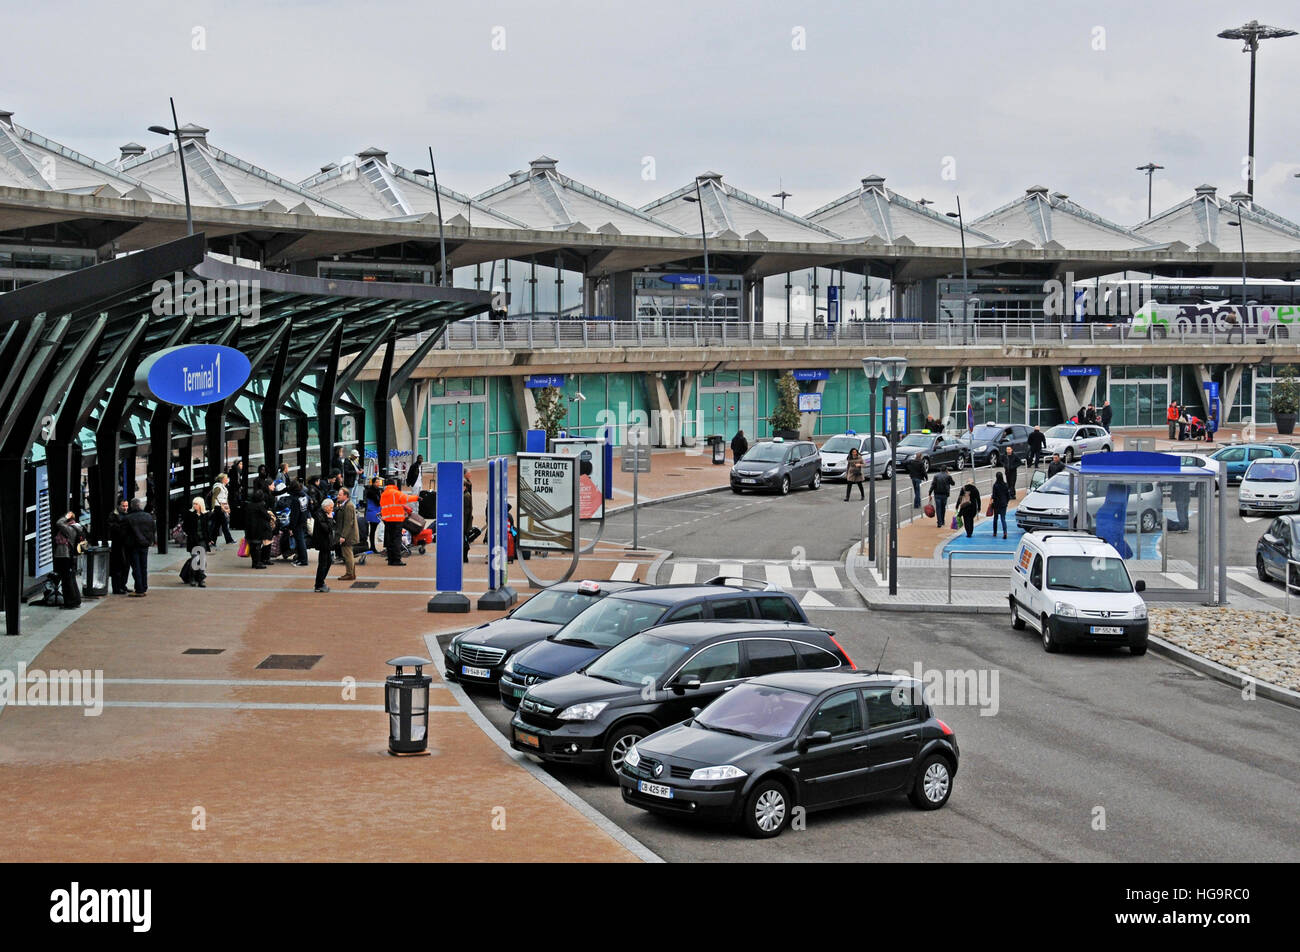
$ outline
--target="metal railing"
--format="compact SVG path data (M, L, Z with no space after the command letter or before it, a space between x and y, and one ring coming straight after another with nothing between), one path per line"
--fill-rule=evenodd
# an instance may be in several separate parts
M932 344L956 348L975 346L1005 347L1010 346L1092 345L1101 342L1132 342L1147 345L1214 344L1246 339L1265 342L1296 339L1288 325L1274 324L1256 331L1226 330L1205 324L1174 328L1141 326L1136 329L1128 324L1011 322L1001 323L928 323L876 321L837 322L832 324L651 319L626 320L508 320L466 320L451 325L436 348L446 350L534 350L588 348L760 346L860 346L868 342L878 347ZM414 347L420 336L405 339L403 347Z
M987 555L997 556L1005 562L1007 552L996 550L962 550L950 550L946 556L947 572L947 602L951 605L953 598L953 577L959 578L980 579L1005 579L1007 569L1002 566L996 574L978 573L954 573L953 563L955 557Z
M1300 574L1300 561L1289 559L1286 561L1287 569L1284 573L1285 577L1283 584L1286 595L1285 612L1288 616L1292 614L1291 609L1291 594L1293 589L1300 595L1300 584L1293 583L1291 580L1293 566L1299 576Z

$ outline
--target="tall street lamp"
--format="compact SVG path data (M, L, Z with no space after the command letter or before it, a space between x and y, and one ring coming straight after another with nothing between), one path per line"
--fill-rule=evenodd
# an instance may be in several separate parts
M431 145L428 149L430 161L430 170L415 169L413 174L432 178L435 193L436 211L439 221L440 267L440 275L439 286L447 286L447 263L443 216L440 200L440 193L437 182L436 171Z
M897 540L898 524L897 501L897 449L898 437L897 414L897 400L898 386L902 380L906 371L907 361L905 357L897 356L883 359L883 374L889 386L890 408L889 430L890 442L890 458L893 462L890 479L890 530L889 553L889 592L891 596L897 595Z
M868 478L870 488L868 505L869 511L868 557L875 565L876 553L876 498L874 490L874 456L876 449L876 390L878 382L884 370L884 359L877 357L864 357L862 361L863 371L869 382L869 433Z
M707 236L700 185L700 175L695 178L695 196L683 196L683 200L698 205L699 210L704 257L704 280L702 288L702 309L701 316L704 317L704 308L708 308L708 316L712 317L712 309L709 286L710 282L709 263L707 241Z
M187 235L194 235L191 203L181 134L174 104L174 98L169 97L173 123L171 128L155 125L149 127L148 131L167 136L174 136L176 140L181 170L186 211Z
M790 323L790 302L791 280L790 272L787 272L785 285L786 293L787 321L788 326ZM770 197L780 198L782 211L785 211L785 202L788 197L792 197L792 193L785 191L782 183L778 185L781 190Z
M964 238L964 221L961 210L959 194L957 198L957 212L947 212L947 217L958 219L961 244L963 283L963 304L962 308L963 324L968 323L968 313L967 308L969 299L968 276L966 249Z
M1163 170L1163 166L1150 162L1142 166L1136 168L1136 170L1147 173L1148 179L1148 220L1152 215L1152 180L1154 171L1159 170Z
M1227 29L1217 34L1218 38L1241 40L1245 43L1241 51L1250 53L1249 120L1248 145L1248 175L1247 192L1254 195L1255 153L1255 90L1256 56L1261 40L1294 36L1296 32L1288 29L1266 26L1252 20L1237 28Z
M1242 298L1241 302L1243 309L1242 317L1243 327L1246 320L1247 294L1247 265L1244 241L1244 227L1242 223L1242 212L1243 206L1251 201L1252 197L1249 193L1238 192L1231 194L1230 198L1237 210L1237 220L1226 222L1229 226L1238 228L1240 239L1242 274Z

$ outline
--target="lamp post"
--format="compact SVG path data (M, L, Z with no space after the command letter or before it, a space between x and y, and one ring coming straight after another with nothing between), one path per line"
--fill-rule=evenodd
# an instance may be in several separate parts
M1242 52L1250 53L1250 67L1247 171L1248 175L1247 192L1254 195L1255 153L1254 143L1255 137L1255 90L1256 56L1261 40L1294 36L1296 32L1288 29L1265 26L1252 19L1240 27L1223 30L1216 35L1220 38L1244 41Z
M1244 243L1244 227L1242 221L1242 206L1251 201L1251 194L1239 192L1230 195L1230 199L1233 203L1237 211L1237 221L1228 221L1227 225L1238 228L1240 239L1242 274L1242 298L1241 302L1243 309L1242 317L1243 327L1246 319L1247 293L1247 268L1246 253Z
M413 170L414 174L432 178L435 195L436 210L439 221L440 270L439 286L448 286L447 277L447 264L443 216L440 200L440 193L437 182L435 166L431 145L428 149L430 161L430 170Z
M896 484L897 486L897 466L896 455L898 438L897 415L897 388L906 371L907 361L905 357L897 356L883 359L883 374L889 385L890 409L889 429L890 443L890 457L893 462L890 479L890 494L889 595L897 595L897 535L898 525Z
M876 553L876 498L874 490L874 461L876 430L876 392L877 384L884 370L884 359L877 357L867 357L862 359L863 371L869 382L869 459L867 464L869 488L869 518L868 557L875 565ZM893 463L891 470L896 467Z
M791 279L790 272L787 272L785 285L786 295L787 325L790 325L790 301ZM785 203L787 198L793 195L784 190L783 183L779 185L780 191L770 197L780 198L782 211L785 211Z
M1136 170L1146 173L1148 178L1148 220L1152 215L1152 181L1154 171L1163 169L1164 167L1149 161L1147 164L1136 168Z
M185 204L186 209L187 235L194 235L191 203L181 134L174 104L174 98L169 97L173 123L171 128L155 125L149 127L149 131L162 135L175 137L181 170Z
M967 309L969 298L968 275L966 252L964 237L964 221L961 210L959 194L957 198L957 212L947 212L947 217L958 219L961 244L963 283L963 300L962 313L964 325L968 323L968 313Z
M700 185L700 179L698 175L695 180L696 196L683 196L683 200L698 205L700 218L704 260L704 281L702 287L702 316L704 316L704 308L708 308L710 317L712 314L712 309L709 286L710 280L709 263L707 241L707 236Z

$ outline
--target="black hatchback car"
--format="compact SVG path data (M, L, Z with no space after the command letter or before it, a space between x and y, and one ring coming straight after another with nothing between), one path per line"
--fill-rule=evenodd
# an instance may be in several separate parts
M1257 543L1256 562L1257 574L1262 581L1289 579L1289 585L1294 589L1300 585L1300 566L1291 563L1300 562L1300 514L1275 517Z
M799 671L768 675L737 686L688 721L642 739L625 755L619 777L624 802L658 814L700 817L739 823L754 837L776 837L788 825L796 805L810 811L905 793L918 809L940 809L950 797L960 757L955 734L924 701L921 683L911 678L865 673Z
M770 490L786 496L792 488L806 486L813 491L820 488L822 478L820 453L816 445L809 441L787 441L778 438L758 442L733 466L729 476L732 491L739 494L746 490Z
M641 739L663 727L690 718L693 709L727 693L750 677L781 671L812 670L853 670L853 663L828 631L805 624L725 621L671 624L645 631L622 642L576 673L528 689L511 724L512 747L552 762L602 765L610 779L615 781L628 751Z
M551 635L582 612L610 594L642 586L637 581L583 581L557 583L537 593L503 617L483 624L454 636L444 649L444 662L448 680L469 684L493 685L498 682L505 664L514 653Z

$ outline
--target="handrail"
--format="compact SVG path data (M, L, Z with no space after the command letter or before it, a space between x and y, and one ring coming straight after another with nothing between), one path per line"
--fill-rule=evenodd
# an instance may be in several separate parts
M1286 561L1287 567L1287 571L1283 574L1286 576L1283 581L1283 585L1286 597L1285 608L1285 612L1288 616L1291 615L1291 593L1293 588L1300 593L1300 584L1295 584L1291 582L1291 569L1293 566L1300 570L1300 561L1289 559Z

